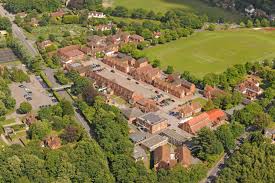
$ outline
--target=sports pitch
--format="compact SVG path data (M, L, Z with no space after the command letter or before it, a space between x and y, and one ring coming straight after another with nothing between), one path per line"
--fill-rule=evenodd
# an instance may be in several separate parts
M181 39L164 44L149 48L144 51L151 60L157 58L161 60L162 67L164 68L168 65L174 66L175 70L179 72L188 71L199 77L201 77L208 73L218 73L222 72L227 68L235 64L240 64L248 62L259 61L266 59L271 59L275 58L275 32L258 30L235 30L231 31L199 32L190 37Z

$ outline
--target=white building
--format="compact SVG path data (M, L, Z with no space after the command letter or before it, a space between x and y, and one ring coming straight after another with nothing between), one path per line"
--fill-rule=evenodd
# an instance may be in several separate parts
M106 14L105 16L103 12L99 12L93 11L89 13L88 17L89 19L92 18L106 18Z

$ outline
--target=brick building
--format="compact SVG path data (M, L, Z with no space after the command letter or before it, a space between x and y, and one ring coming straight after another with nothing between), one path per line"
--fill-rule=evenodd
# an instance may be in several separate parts
M147 66L137 68L132 70L130 73L136 80L139 80L147 83L152 84L154 80L161 77L161 70L157 68L153 68L151 65L147 65Z
M58 51L58 55L61 59L63 64L67 64L72 62L79 61L83 60L85 58L85 54L81 51L80 50L80 46L78 45L70 45L72 46L63 47L65 48L60 48Z
M169 93L179 98L181 98L185 97L185 91L184 87L181 86L181 84L171 83L168 82L162 79L158 78L154 80L153 84L155 87L160 89L164 91L165 92Z
M121 59L117 57L106 57L101 61L104 63L114 68L115 69L119 70L125 73L129 73L130 71L130 67L127 60Z
M162 146L161 146L156 149L155 150L153 155L154 159L154 166L156 170L159 170L163 168L166 169L170 169L179 164L182 166L187 168L188 167L192 164L192 158L191 151L185 146L180 146L175 149L175 150L167 144Z
M184 123L179 125L179 127L187 132L192 134L194 135L203 128L206 127L210 127L210 128L218 125L223 121L227 119L226 113L223 111L219 109L213 109L213 110L206 112L203 113L191 119Z
M200 112L201 112L202 107L201 106L199 102L193 102L186 104L180 107L179 107L178 111L179 109L179 114L180 112L182 119L183 117L186 118L191 117L191 116Z
M162 130L163 130L168 127L167 119L164 118L154 113L149 113L139 117L138 117L135 123L138 127L145 131L147 131L153 134L154 133L158 132Z
M115 94L120 96L126 100L129 101L136 97L137 96L139 96L140 95L135 92L126 88L123 86L115 82L115 80L111 80L98 72L88 71L86 74L86 76L91 78L95 81L98 86L102 87L106 87L111 89L114 93Z
M213 110L206 112L208 116L208 117L212 123L213 126L216 126L217 125L222 121L227 119L227 115L226 114L223 110L219 109L213 109Z
M206 85L206 87L204 89L204 96L209 99L212 99L217 97L221 95L225 95L226 93L222 90L218 88L210 86L211 85Z
M143 37L136 34L132 34L134 35L130 35L129 40L131 42L136 43L140 43L144 41L144 38Z
M154 100L145 98L141 98L137 100L136 101L134 104L134 106L140 109L142 109L140 110L146 113L149 112L155 112L159 110L159 109L156 102Z
M51 136L47 137L44 141L45 146L50 147L48 148L55 150L53 149L57 149L61 147L61 139L57 136Z
M235 90L243 94L246 98L250 100L254 100L260 95L264 92L263 91L260 87L260 85L259 81L256 77L252 76L251 76L248 78L243 82L236 86Z
M194 135L203 128L206 127L210 127L212 126L211 122L207 113L203 113L199 115L182 124L179 125L179 129L180 128L187 132L191 134L195 134Z

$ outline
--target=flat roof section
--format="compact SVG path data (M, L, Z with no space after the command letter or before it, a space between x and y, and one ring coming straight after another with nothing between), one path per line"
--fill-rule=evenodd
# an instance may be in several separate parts
M154 91L150 91L152 90L146 88L140 84L136 84L137 81L133 80L134 79L129 80L124 76L117 71L115 73L111 72L106 69L102 71L97 73L97 74L102 76L107 79L111 81L113 81L122 86L130 90L131 91L138 92L136 93L141 94L146 98L150 98L154 96L155 95ZM131 78L131 76L127 76L130 78Z
M163 118L158 115L154 113L149 113L147 114L146 114L140 117L140 119L142 119L146 121L151 124L157 124L165 120L165 118Z

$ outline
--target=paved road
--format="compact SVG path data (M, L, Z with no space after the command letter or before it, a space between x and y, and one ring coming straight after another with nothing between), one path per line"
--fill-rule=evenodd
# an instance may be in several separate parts
M14 17L15 16L11 14L4 9L2 5L0 7L0 15L9 18L12 23L12 30L14 37L18 38L23 45L24 43L24 45L29 52L30 52L32 56L37 56L39 54L38 50L34 47L33 43L29 40L27 38L24 34L21 28L19 28L14 22L13 24Z

